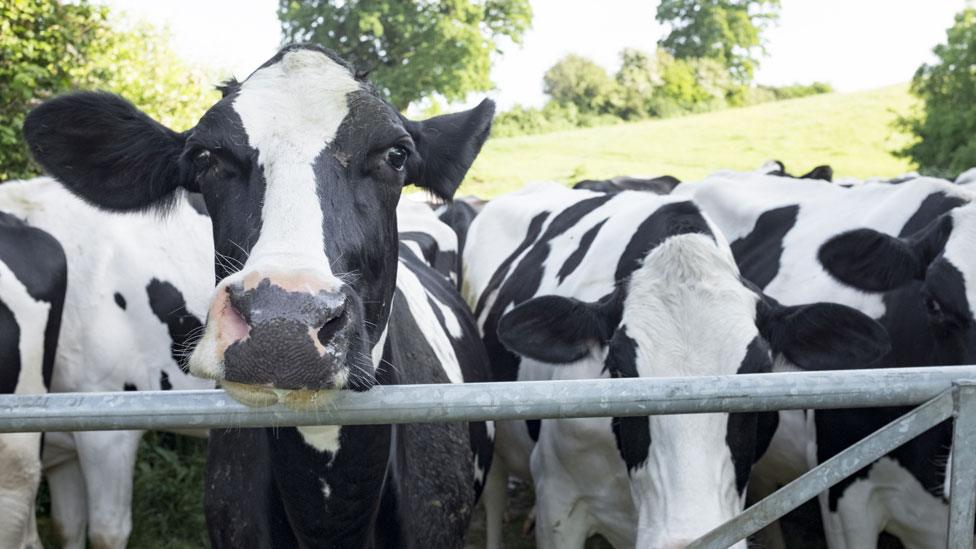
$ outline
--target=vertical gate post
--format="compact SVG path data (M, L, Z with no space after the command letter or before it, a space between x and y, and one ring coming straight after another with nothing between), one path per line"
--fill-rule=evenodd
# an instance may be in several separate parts
M954 420L951 457L949 526L948 533L948 549L973 549L974 515L976 503L976 382L964 381L955 384L954 397Z

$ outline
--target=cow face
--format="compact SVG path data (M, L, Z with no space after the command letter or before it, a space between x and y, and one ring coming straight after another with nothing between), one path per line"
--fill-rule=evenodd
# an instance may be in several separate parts
M530 358L559 365L597 359L612 377L658 377L770 372L774 358L787 360L803 367L814 368L843 361L872 361L887 350L886 335L877 323L851 308L826 303L785 308L742 283L731 254L708 235L690 234L671 237L654 249L623 286L597 304L555 296L537 297L516 307L499 321L499 338L513 351ZM612 423L617 447L629 473L634 504L638 514L637 547L681 547L740 512L751 467L762 456L775 430L776 414L737 413L618 418Z
M76 94L52 100L32 112L24 130L37 161L75 192L95 205L118 210L142 209L166 202L178 187L202 193L213 222L218 282L203 336L189 360L193 374L222 381L229 392L248 404L268 404L284 396L287 403L302 404L323 389L369 387L382 345L395 283L398 244L395 210L403 184L415 183L443 198L450 198L487 136L494 107L487 101L470 111L419 122L406 121L346 64L331 52L313 47L287 47L241 82L224 87L224 97L205 114L196 127L180 135L161 126L118 97L102 94Z
M937 217L922 229L899 238L869 229L857 229L834 237L821 246L818 257L827 272L843 283L867 292L893 292L903 309L891 322L911 323L911 329L901 338L923 352L919 357L896 345L893 357L896 366L939 364L966 364L976 360L976 258L976 203L953 208Z

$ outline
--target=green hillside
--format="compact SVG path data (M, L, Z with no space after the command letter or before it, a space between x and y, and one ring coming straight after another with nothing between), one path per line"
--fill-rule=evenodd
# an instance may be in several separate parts
M891 156L890 151L904 145L906 137L897 133L891 125L897 115L907 113L914 101L904 84L875 90L843 94L835 93L683 117L520 137L491 139L486 145L459 193L491 197L518 188L528 181L549 180L572 182L586 178L606 178L618 175L653 175L670 174L684 180L698 178L721 168L754 169L770 158L782 160L791 172L803 172L818 164L831 164L837 177L892 176L911 170L908 161Z

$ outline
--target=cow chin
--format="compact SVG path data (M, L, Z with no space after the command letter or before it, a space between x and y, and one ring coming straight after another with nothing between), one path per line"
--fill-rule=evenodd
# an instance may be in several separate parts
M341 389L346 387L348 376L348 370L342 370L336 376L336 387L332 389L322 389L318 390L304 389L291 390L226 381L221 382L221 387L235 400L249 407L266 407L281 403L289 409L298 411L319 410L331 405Z

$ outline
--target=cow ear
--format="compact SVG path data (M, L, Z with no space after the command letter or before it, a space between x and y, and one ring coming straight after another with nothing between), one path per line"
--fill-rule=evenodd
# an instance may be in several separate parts
M809 172L799 177L801 179L810 179L828 181L828 182L832 181L833 175L832 167L828 165L821 165L814 168Z
M952 228L951 215L942 215L917 232L907 237L899 238L870 229L857 229L835 236L823 244L818 253L818 257L825 270L844 284L869 292L882 292L896 289L913 281L924 279L928 266L942 251Z
M99 92L82 92L61 96L47 101L29 113L24 124L24 136L35 159L45 170L86 201L104 209L126 211L166 205L175 197L174 190L188 182L181 157L186 137L163 126L117 95Z
M870 366L889 352L891 347L887 331L877 322L861 312L849 307L834 303L818 303L795 306L783 306L768 298L760 303L757 316L757 327L774 353L782 356L800 368L808 370L825 370L859 368Z
M429 190L435 195L446 200L451 198L478 154L489 134L495 108L491 100L486 99L471 110L435 117L422 122L406 121L406 128L412 137L418 154L410 158L408 166L408 182Z
M531 299L514 308L500 319L497 330L499 339L509 350L520 355L547 363L560 364L575 362L588 354L592 345L603 345L609 341L620 320L619 302L614 293L595 304L560 296L545 296Z

